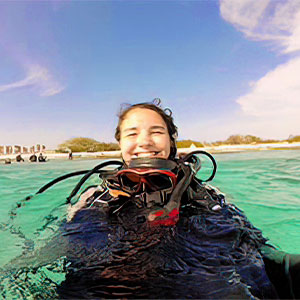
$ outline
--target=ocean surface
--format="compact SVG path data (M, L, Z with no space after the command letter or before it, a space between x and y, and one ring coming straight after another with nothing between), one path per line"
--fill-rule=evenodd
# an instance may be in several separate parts
M211 184L217 187L226 194L227 201L235 204L242 209L253 224L261 230L266 238L276 247L290 253L300 253L300 150L277 150L267 151L220 154L214 155L218 165L217 174ZM1 236L0 253L0 269L18 257L32 250L42 246L57 233L60 224L66 217L67 211L66 198L79 180L80 176L65 180L57 184L42 194L38 195L26 200L29 195L33 195L40 187L57 177L73 171L90 169L103 161L99 160L64 161L55 160L45 163L16 163L9 165L0 164L0 232ZM198 175L203 180L211 170L209 161L203 158L203 166ZM96 175L87 182L84 187L99 182Z

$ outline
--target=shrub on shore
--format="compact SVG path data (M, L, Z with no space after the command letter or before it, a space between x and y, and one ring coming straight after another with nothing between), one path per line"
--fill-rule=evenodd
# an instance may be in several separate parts
M243 144L250 144L261 143L262 141L262 139L258 137L250 135L231 135L228 139L224 141L224 144L232 145Z
M57 151L60 152L70 152L68 151L77 152L92 152L111 151L118 150L120 149L117 143L105 143L99 142L93 139L89 138L81 137L76 138L70 139L59 145Z
M177 148L188 148L193 145L196 147L212 146L227 145L254 144L261 144L274 143L287 142L291 143L296 142L300 142L300 135L295 136L291 136L285 140L267 139L265 140L253 135L232 135L224 141L218 141L210 143L202 142L195 141L190 139L177 141ZM66 141L58 146L57 152L65 152L65 153L70 151L75 152L94 152L109 151L120 150L118 143L107 143L99 142L94 139L82 137L77 137Z
M177 141L177 148L188 148L192 145L195 145L197 147L204 147L204 145L200 142L195 141L191 140L180 140L182 141Z
M288 139L288 142L291 143L296 142L300 142L300 135L296 136L294 136Z

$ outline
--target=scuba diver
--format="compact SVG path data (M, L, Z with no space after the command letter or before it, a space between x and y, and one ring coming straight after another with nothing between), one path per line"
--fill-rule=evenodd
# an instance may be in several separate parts
M68 241L68 269L65 279L58 288L59 298L156 298L255 299L300 298L300 256L283 253L268 245L260 230L254 227L238 207L227 203L223 194L215 188L206 183L214 177L217 165L211 155L203 151L191 153L182 158L178 158L176 146L177 128L174 124L171 111L160 107L160 100L153 103L140 103L128 107L120 113L115 136L120 145L123 162L105 162L90 171L75 172L69 176L85 174L68 198L70 203L69 218L63 229L63 235ZM214 167L211 176L207 179L199 179L195 176L201 167L201 162L195 154L206 154L212 161ZM100 185L87 188L82 194L78 202L72 205L72 200L85 180L94 173L100 173ZM39 194L55 183L68 177L64 176L39 189ZM119 166L114 170L102 170L103 166L114 165Z
M5 164L11 164L11 162L12 162L10 158L6 158L5 160Z
M37 157L35 153L34 153L29 157L29 161L32 162L37 162Z
M38 161L41 162L46 162L46 158L48 157L44 156L43 155L41 152L38 157Z
M21 157L21 153L19 153L16 157L16 162L24 162L24 160L22 156Z

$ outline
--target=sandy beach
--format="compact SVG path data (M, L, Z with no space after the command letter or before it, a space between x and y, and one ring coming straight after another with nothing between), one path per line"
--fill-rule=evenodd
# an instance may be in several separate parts
M222 145L218 146L206 147L196 148L198 147L180 148L178 149L178 153L188 153L197 150L203 150L213 154L220 153L240 152L253 151L278 150L292 150L300 149L300 142L290 143L285 142L283 143L255 144L239 145ZM73 153L73 160L82 159L94 159L117 158L121 158L120 151L104 151L100 152L79 152ZM53 150L48 150L43 152L47 159L52 160L68 160L69 153L58 153ZM17 154L11 154L7 155L0 155L0 161L4 161L6 159L10 159L14 161ZM28 161L31 154L21 154L25 161Z

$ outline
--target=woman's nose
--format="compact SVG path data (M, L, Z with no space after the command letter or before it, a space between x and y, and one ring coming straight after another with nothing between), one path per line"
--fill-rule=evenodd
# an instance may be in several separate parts
M138 147L139 146L147 146L152 144L153 142L150 134L146 132L142 132L138 135L137 140Z

